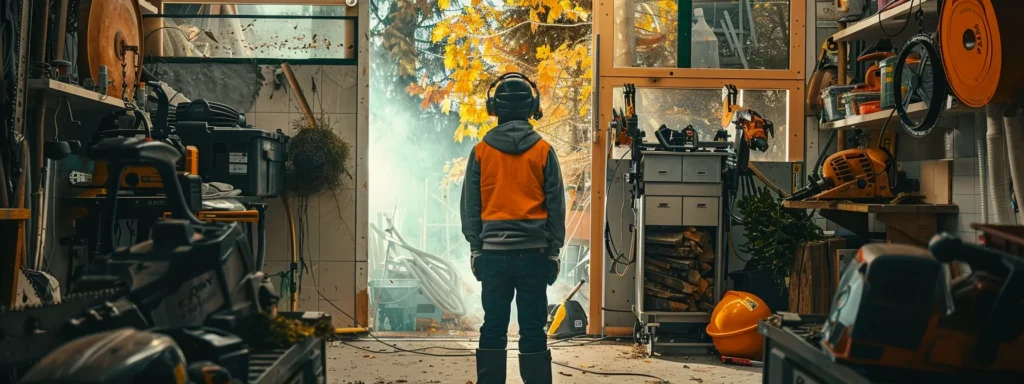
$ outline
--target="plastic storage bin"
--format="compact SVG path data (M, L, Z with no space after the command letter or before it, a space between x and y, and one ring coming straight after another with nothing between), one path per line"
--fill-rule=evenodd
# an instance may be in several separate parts
M228 183L241 190L244 196L256 196L263 197L276 196L284 193L285 183L285 169L287 136L282 133L274 133L252 128L213 128L213 149L214 163L210 180ZM200 158L205 154L200 153Z
M822 91L822 100L824 101L825 109L824 118L825 116L826 121L834 121L843 119L847 117L846 106L840 102L840 96L850 92L855 88L855 86L849 85L837 85L829 87Z

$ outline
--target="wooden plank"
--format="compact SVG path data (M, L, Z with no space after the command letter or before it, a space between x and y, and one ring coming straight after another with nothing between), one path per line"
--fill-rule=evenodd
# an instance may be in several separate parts
M26 209L0 209L0 215L6 214L10 217L22 217L18 219L0 220L0 283L0 304L10 307L16 304L18 276L24 256L25 225L30 211Z
M925 247L929 244L930 240L938 231L938 221L936 215L930 214L879 213L876 218L886 226L887 243L903 244L907 244Z
M831 307L832 300L838 289L838 275L839 262L836 250L846 247L846 239L831 239L823 241L805 244L794 256L790 277L790 294L789 311L802 314L827 314Z
M868 203L857 203L841 201L815 200L805 200L803 201L784 201L783 206L787 208L802 209L829 210L835 210L852 212L873 213L929 213L942 214L946 213L951 214L958 212L958 206L949 204L890 204Z
M0 221L4 221L13 220L15 221L26 220L30 217L30 209L10 208L4 208L0 210Z
M65 83L52 79L28 79L28 90L30 94L36 96L29 98L34 102L29 105L35 107L37 100L46 100L46 104L54 108L62 103L67 103L75 114L86 113L93 115L125 109L122 99L99 94L81 87Z

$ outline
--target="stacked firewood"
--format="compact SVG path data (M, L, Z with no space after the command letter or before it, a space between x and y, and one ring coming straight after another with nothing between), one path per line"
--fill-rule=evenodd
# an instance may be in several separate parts
M710 312L713 308L713 287L715 283L713 276L713 267L715 255L710 236L705 232L692 228L682 231L663 231L648 233L645 240L644 271L645 310L652 311L691 312Z

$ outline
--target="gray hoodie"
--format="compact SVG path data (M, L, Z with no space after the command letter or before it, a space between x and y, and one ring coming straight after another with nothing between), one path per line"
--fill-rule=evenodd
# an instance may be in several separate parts
M564 187L555 150L525 121L512 121L500 124L487 133L482 142L475 146L468 159L461 206L463 233L475 255L484 250L513 250L544 249L546 254L557 257L565 241L565 207Z

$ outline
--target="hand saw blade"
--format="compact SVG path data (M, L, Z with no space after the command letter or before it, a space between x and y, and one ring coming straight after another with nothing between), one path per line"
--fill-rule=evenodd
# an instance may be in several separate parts
M0 308L0 368L13 368L32 363L77 335L73 334L69 326L69 319L83 315L91 308L123 296L123 289L107 289L70 294L58 304L32 306L15 309Z

